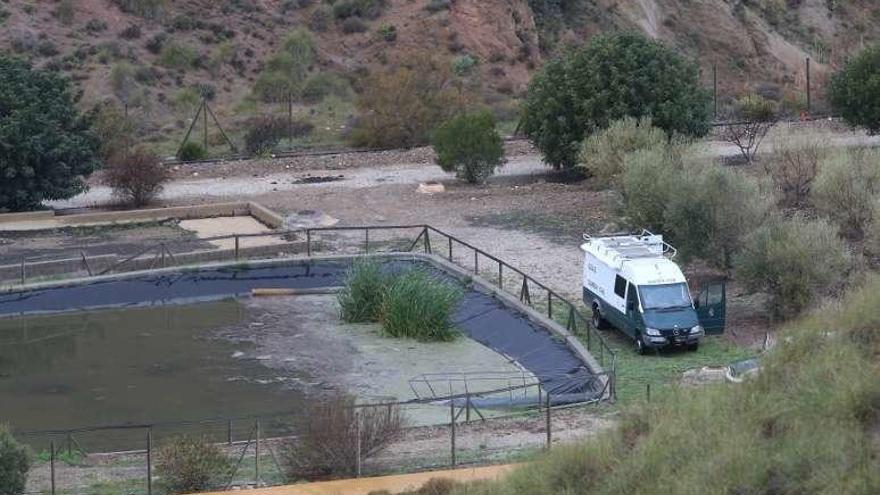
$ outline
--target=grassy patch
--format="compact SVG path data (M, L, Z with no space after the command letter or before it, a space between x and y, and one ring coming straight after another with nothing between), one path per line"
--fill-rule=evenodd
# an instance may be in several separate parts
M414 338L421 341L452 341L457 334L451 321L452 312L462 296L462 290L451 283L436 277L424 270L414 269L394 278L389 284L383 299L381 320L384 333L391 336Z
M337 298L341 311L341 318L345 321L351 323L358 323L376 321L380 320L382 309L382 299L386 289L387 278L378 261L371 259L360 259L355 261L346 276L343 289L338 293Z

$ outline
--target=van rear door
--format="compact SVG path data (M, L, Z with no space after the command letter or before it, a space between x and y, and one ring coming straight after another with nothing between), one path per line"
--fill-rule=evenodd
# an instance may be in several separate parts
M707 335L715 335L724 333L726 317L726 285L724 281L714 281L705 285L695 301L698 320L703 327Z

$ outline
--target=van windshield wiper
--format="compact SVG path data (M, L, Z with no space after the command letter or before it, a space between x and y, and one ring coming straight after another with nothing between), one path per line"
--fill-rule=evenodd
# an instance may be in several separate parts
M652 308L648 308L651 309L661 312L667 312L675 310L691 308L690 307L689 305L676 305L674 306L668 306Z

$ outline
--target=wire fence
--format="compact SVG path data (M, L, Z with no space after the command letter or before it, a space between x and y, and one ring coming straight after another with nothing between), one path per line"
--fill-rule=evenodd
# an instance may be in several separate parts
M124 493L153 495L165 493L162 468L163 446L182 434L219 446L229 463L211 476L210 489L225 490L285 484L314 478L355 477L509 461L552 447L556 434L568 441L590 433L571 425L582 409L599 403L600 399L573 404L558 404L539 382L493 390L407 401L346 405L332 400L303 405L303 410L263 415L145 424L121 424L63 430L19 431L16 436L35 450L37 459L30 472L27 493L56 494ZM606 389L611 382L606 374L591 378ZM395 425L386 427L391 417Z

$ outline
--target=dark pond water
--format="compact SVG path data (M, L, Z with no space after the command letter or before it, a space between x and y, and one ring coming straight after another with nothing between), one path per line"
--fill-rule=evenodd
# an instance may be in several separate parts
M248 351L248 343L233 343L213 337L215 329L245 323L246 315L242 306L233 300L200 304L69 313L63 315L0 319L0 422L10 423L16 430L61 429L97 425L172 421L265 414L295 408L302 400L302 394L283 382L291 377L280 377L257 360L233 359L235 353Z

